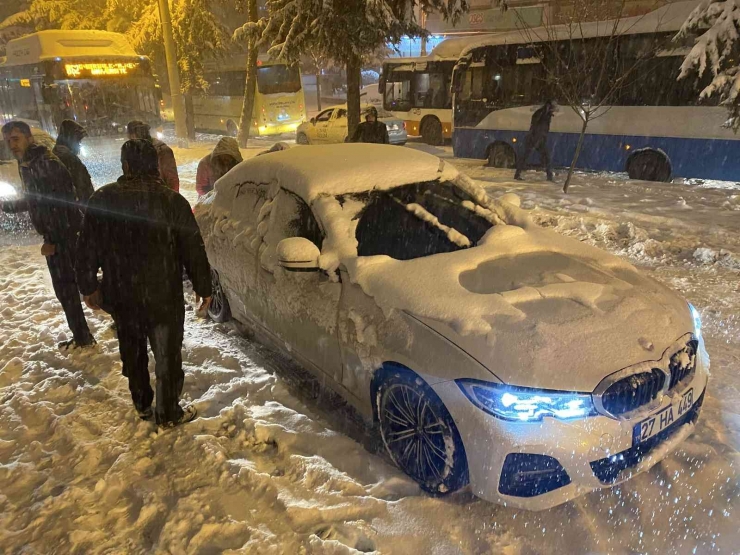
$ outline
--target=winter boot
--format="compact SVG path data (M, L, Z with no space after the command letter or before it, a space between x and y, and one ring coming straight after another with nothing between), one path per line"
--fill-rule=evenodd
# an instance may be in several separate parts
M79 343L73 339L65 341L58 343L58 349L61 351L69 351L88 348L97 344L94 338L91 338L89 342L83 343Z
M184 407L183 412L181 416L177 421L173 421L167 422L160 424L160 427L164 429L170 429L182 424L184 424L193 421L197 416L197 411L196 407L192 405L187 405L189 406Z
M517 170L514 175L514 180L522 181L523 180L521 176L521 172Z
M140 419L144 421L150 421L152 420L154 416L154 412L151 406L144 409L142 410L136 409L137 414Z

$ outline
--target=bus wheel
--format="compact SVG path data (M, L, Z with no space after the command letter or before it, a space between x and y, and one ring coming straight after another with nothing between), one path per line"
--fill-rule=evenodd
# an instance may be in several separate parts
M226 127L227 135L231 137L236 137L238 133L238 127L234 121L228 119Z
M442 123L435 117L429 117L422 122L421 127L421 131L422 140L426 143L433 146L438 146L442 145L444 141Z
M511 146L503 142L493 143L489 148L488 153L488 166L491 167L512 169L516 167L516 154Z
M307 135L304 133L299 133L296 137L296 143L302 145L306 145L310 144Z
M626 171L631 179L647 181L666 182L670 182L672 175L672 169L670 161L665 153L659 150L647 148L636 151L630 155L626 163Z

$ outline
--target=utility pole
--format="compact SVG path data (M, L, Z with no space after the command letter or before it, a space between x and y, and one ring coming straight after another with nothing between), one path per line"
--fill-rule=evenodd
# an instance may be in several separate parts
M159 10L166 57L171 99L175 121L175 131L179 146L187 148L188 144L185 114L180 84L179 73L177 65L177 58L175 45L173 40L171 18L169 9L168 0L159 0Z

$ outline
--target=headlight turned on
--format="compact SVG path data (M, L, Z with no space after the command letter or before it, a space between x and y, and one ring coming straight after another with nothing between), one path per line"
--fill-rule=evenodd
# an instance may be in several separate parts
M0 181L0 198L11 199L17 197L17 192L15 188L10 184L6 182Z
M695 335L697 338L701 338L701 333L702 323L700 314L698 310L690 303L688 303L691 314L693 321Z
M589 393L576 393L511 386L477 380L460 379L455 382L469 400L480 409L498 418L507 420L527 422L540 421L545 417L550 417L562 420L576 419L595 415L596 411Z

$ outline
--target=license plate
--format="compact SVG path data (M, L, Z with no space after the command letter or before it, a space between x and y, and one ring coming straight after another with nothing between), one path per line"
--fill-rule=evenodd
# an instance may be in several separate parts
M694 395L693 388L686 391L679 400L651 417L635 425L633 432L633 446L644 442L663 431L691 409L694 404Z

